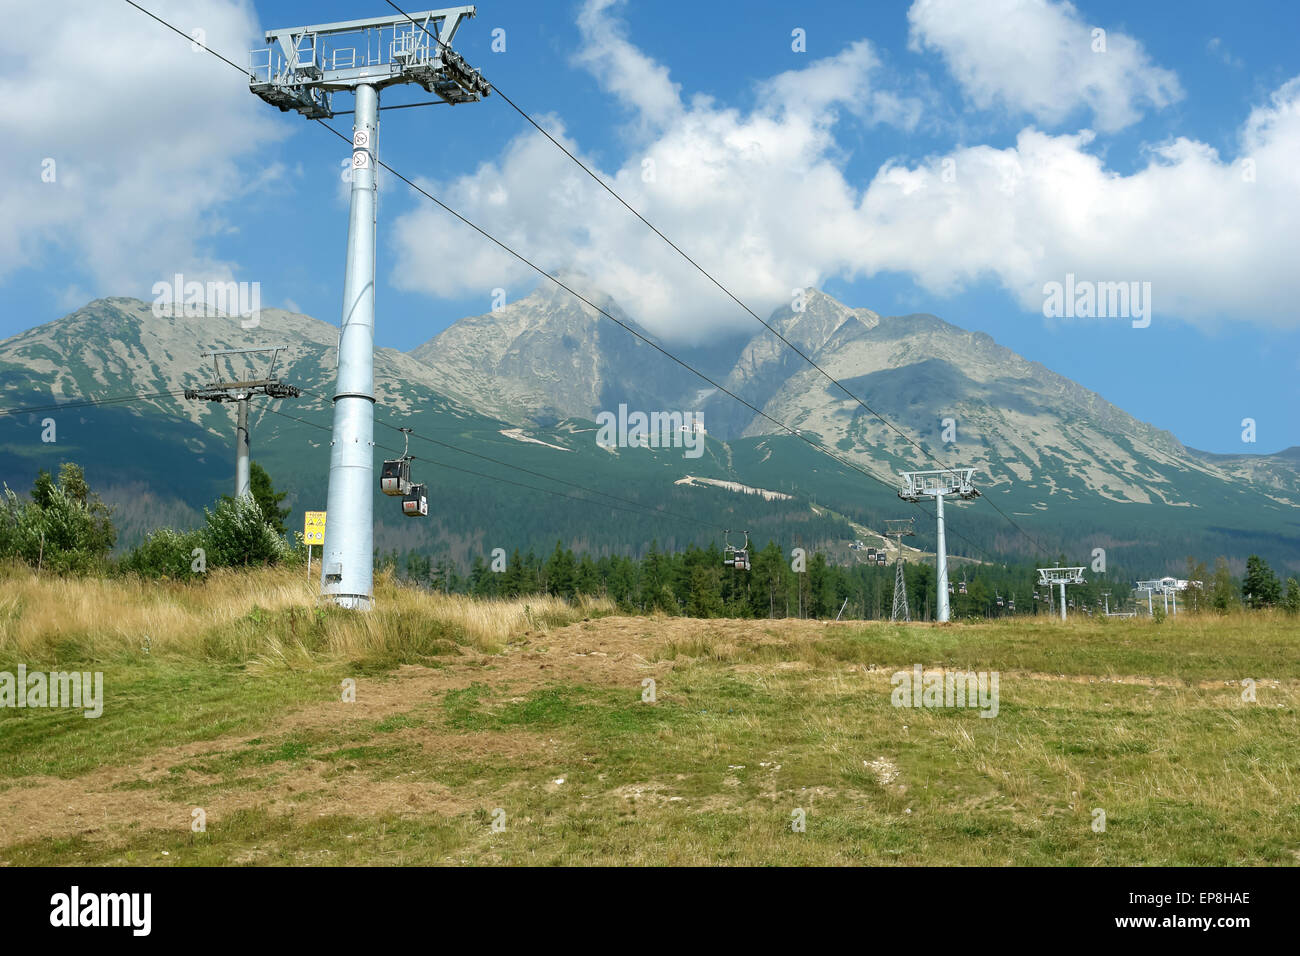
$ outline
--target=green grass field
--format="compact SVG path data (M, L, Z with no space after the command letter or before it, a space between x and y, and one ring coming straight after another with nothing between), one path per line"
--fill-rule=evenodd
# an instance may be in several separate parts
M573 609L544 599L483 607L380 584L380 610L368 617L316 610L306 586L283 572L194 586L40 580L10 569L0 599L0 669L100 670L105 682L104 716L89 720L70 710L0 709L0 862L11 865L556 864L1295 865L1300 858L1300 625L1287 616L1181 617L1165 621L1027 620L944 626L622 617L599 605ZM916 665L999 672L999 715L982 719L976 709L894 707L889 675ZM655 680L655 702L642 701L646 677ZM355 703L342 700L347 679L355 681ZM1255 701L1242 699L1247 677L1255 682Z

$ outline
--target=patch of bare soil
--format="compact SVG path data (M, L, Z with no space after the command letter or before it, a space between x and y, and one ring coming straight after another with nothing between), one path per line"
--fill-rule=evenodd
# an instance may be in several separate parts
M571 682L636 688L648 673L662 674L667 664L650 665L644 655L664 642L658 628L620 627L616 618L523 635L499 654L486 655L469 648L439 669L408 665L377 678L358 678L355 702L329 701L296 707L275 718L273 733L349 730L393 716L477 682L523 694L549 684ZM0 845L59 836L79 835L104 840L127 828L189 829L193 807L176 803L151 789L117 789L127 784L175 779L175 771L197 759L244 749L261 735L241 733L161 749L123 765L104 767L75 778L27 777L0 793ZM342 813L463 813L479 804L449 788L422 780L374 781L365 770L337 773L338 767L311 760L286 772L275 766L272 781L241 788L238 779L204 801L209 825L240 809L267 808L305 817ZM526 732L449 735L409 728L376 739L416 739L427 751L509 758L557 750L554 740ZM199 784L217 780L187 767L181 779ZM672 630L686 633L679 622Z

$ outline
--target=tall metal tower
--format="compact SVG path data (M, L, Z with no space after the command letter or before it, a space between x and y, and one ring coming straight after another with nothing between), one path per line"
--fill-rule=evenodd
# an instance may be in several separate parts
M273 376L279 352L286 350L284 345L264 348L225 350L202 353L202 358L213 358L214 381L202 387L184 390L184 397L189 400L221 402L237 402L235 498L251 495L250 474L250 444L248 426L248 400L252 395L259 394L272 398L295 398L301 396L301 390L295 386L284 384ZM241 381L221 381L220 359L238 355L257 354L271 352L268 369L262 377Z
M914 536L913 519L909 517L905 519L885 519L886 534L895 538L897 548L896 571L891 621L899 621L910 622L905 583L903 554L901 540L905 536Z
M946 496L955 495L963 499L973 499L981 494L972 484L975 468L956 468L951 469L901 473L904 483L898 494L903 500L917 501L925 497L933 497L936 505L937 523L937 621L946 622L950 619L948 587L948 575L943 502Z
M1039 583L1048 587L1049 593L1052 586L1059 586L1060 596L1060 618L1065 621L1067 616L1066 607L1067 607L1065 589L1067 584L1080 584L1085 583L1083 567L1071 567L1069 568L1038 568Z
M285 112L293 108L309 119L333 117L332 95L346 90L354 94L350 211L333 424L321 590L340 606L368 610L373 604L373 368L377 137L380 90L414 82L450 105L478 101L490 93L490 84L449 47L462 21L475 15L474 5L439 10L266 31L266 48L252 51L251 92Z

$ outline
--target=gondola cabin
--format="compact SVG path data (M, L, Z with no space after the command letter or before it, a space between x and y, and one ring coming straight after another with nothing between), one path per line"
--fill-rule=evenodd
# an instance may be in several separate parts
M391 496L401 496L408 495L412 489L410 474L410 459L404 458L396 460L386 460L381 471L381 491L385 494Z
M423 483L410 486L409 493L404 498L402 504L403 514L410 517L425 517L428 513L426 487Z

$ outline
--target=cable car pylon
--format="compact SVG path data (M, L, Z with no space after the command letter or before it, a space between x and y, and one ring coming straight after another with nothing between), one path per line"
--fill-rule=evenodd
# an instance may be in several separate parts
M886 519L886 535L895 538L897 547L896 570L891 621L910 622L910 614L907 600L904 569L903 552L901 538L905 536L914 536L913 519L909 517L905 519Z
M414 82L450 105L477 102L492 91L486 80L450 48L459 26L477 11L468 6L265 31L263 48L253 51L249 80L249 91L283 112L294 110L312 121L334 116L333 96L348 91L354 95L349 223L339 338L327 503L328 520L322 556L321 593L341 607L368 611L373 605L374 348L379 97L384 89ZM416 499L413 513L403 501L404 514L427 514L427 504Z
M237 402L235 499L251 496L250 445L248 422L248 401L254 395L264 395L271 398L298 398L302 393L298 387L282 383L274 374L278 355L286 346L259 348L217 350L201 353L201 358L213 358L214 380L201 387L184 389L183 394L185 399L224 403ZM220 359L234 355L261 354L271 352L268 370L264 375L241 381L224 381L219 367Z
M902 472L903 488L897 493L901 499L914 502L926 497L934 498L936 506L937 532L936 558L937 568L937 621L948 622L950 618L949 606L948 577L943 500L945 496L957 496L963 499L971 499L979 496L980 492L974 488L972 481L975 468L952 468L948 469L913 472Z

